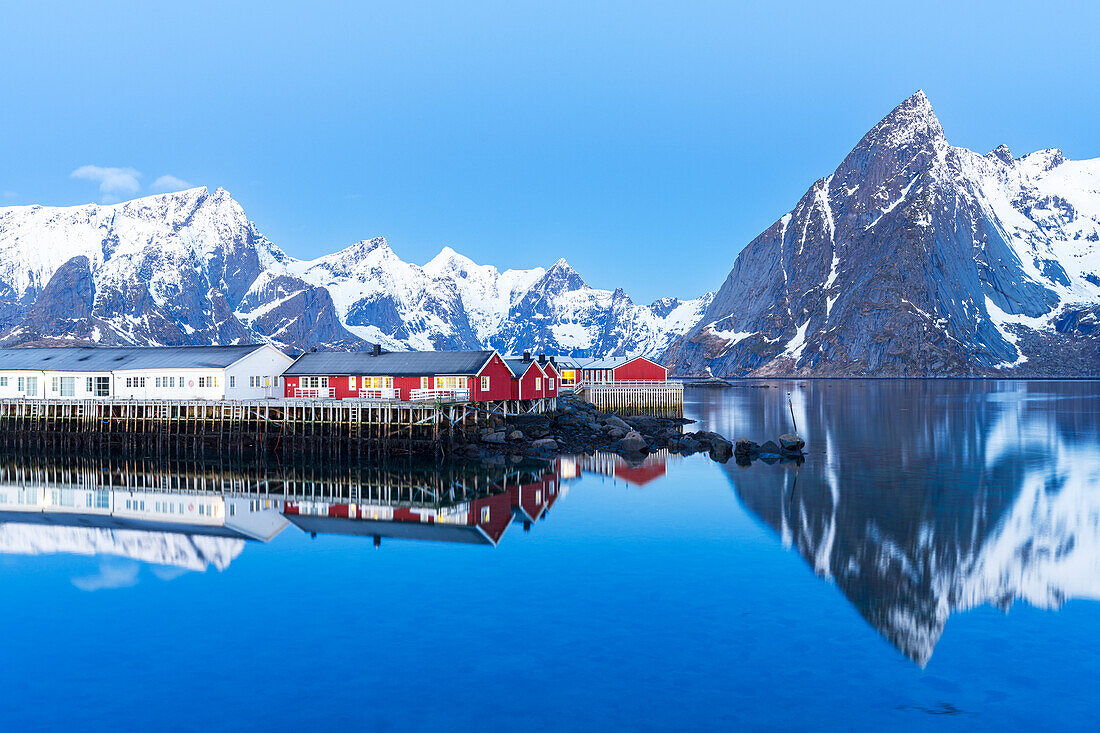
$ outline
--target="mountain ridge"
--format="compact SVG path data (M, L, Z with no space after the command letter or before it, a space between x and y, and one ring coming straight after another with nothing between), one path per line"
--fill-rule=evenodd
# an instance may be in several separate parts
M290 351L312 348L361 349L378 342L388 349L452 349L493 347L505 350L543 350L580 356L660 352L690 325L684 313L699 315L710 294L694 300L661 299L660 315L648 306L635 304L624 293L593 289L562 259L549 269L503 270L479 264L447 247L423 266L403 261L382 236L365 239L312 260L294 259L261 234L227 190L198 187L109 205L88 204L71 207L21 206L0 208L0 342L10 344L46 342L124 344L234 343L260 339ZM521 304L542 307L551 304L533 329ZM569 302L569 309L554 311L556 301ZM538 294L524 300L538 284Z

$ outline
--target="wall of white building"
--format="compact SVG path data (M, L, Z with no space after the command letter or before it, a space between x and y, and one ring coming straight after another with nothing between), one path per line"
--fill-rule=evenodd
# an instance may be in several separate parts
M126 399L175 399L184 400L257 399L282 396L281 374L294 360L272 347L264 346L225 368L185 369L166 368L121 370L108 372L0 371L0 398L95 399L112 397Z

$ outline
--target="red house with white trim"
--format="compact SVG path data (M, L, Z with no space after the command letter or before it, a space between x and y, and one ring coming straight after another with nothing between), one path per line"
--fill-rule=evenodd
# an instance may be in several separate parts
M546 375L540 365L525 354L525 358L519 359L509 358L504 361L514 375L511 384L511 400L539 399L547 396L545 392L547 379Z
M634 357L611 357L590 361L581 366L581 382L589 384L610 384L626 382L667 382L667 368L644 356Z
M313 352L302 355L283 373L285 396L289 398L435 400L476 401L497 401L511 399L513 374L501 356L495 350L473 351L438 351L383 352L376 346L372 352Z

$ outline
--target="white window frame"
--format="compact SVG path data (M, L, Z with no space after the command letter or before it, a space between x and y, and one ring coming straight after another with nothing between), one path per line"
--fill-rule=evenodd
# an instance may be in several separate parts
M486 375L480 377L480 388L482 392L486 392L490 391L491 387L491 383L490 376Z

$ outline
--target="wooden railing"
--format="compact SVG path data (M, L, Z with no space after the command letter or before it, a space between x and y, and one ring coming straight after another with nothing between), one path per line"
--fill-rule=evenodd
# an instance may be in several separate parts
M470 391L465 388L437 388L433 389L415 389L411 390L410 400L415 401L458 402L469 401L470 397Z
M583 381L575 383L577 388L606 387L643 388L664 388L683 389L683 382L676 380L615 380L613 381Z
M396 389L392 388L366 388L358 390L358 398L363 399L392 400L397 399L398 394Z
M326 388L311 388L291 387L288 396L290 398L315 399L335 399L335 389L330 387Z

